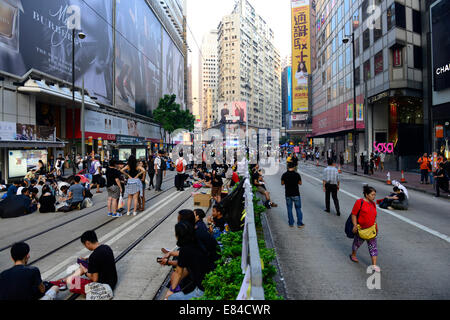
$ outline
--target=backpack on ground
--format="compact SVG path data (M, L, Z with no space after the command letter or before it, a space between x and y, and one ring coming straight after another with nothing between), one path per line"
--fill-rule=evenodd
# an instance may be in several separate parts
M94 204L92 200L90 199L92 198L85 198L82 203L81 205L81 209L89 208L93 206Z

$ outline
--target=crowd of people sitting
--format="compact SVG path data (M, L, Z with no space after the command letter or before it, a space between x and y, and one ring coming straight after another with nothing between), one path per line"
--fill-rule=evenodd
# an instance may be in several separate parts
M31 177L30 175L21 181L16 180L11 185L7 186L7 192L4 194L0 203L0 217L5 218L10 218L17 217L33 213L37 211L41 213L47 213L59 211L66 212L91 206L93 200L85 200L93 198L89 188L89 183L82 183L82 176L72 176L67 179L57 178L51 174L47 174L36 177Z
M173 268L169 286L165 299L172 300L186 300L202 296L205 289L202 283L208 273L215 269L222 246L218 240L221 235L230 231L226 218L225 209L217 195L211 216L207 217L205 211L199 208L192 210L187 209L179 211L177 224L175 226L176 249L161 249L163 256L156 261L162 266L168 266ZM50 282L42 281L39 269L27 265L30 255L30 247L24 242L14 244L11 248L11 256L14 262L14 266L0 274L0 300L54 300L57 296L58 292L68 290L73 293L86 295L88 286L94 283L102 284L112 291L116 287L118 279L114 255L110 247L100 243L94 231L87 231L80 237L84 247L93 253L88 257L77 259L77 268L69 277ZM108 194L115 196L123 192L123 172L128 178L127 188L142 191L141 177L145 171L144 164L131 157L126 165L120 168L115 161L111 161L106 171ZM220 192L224 184L233 187L239 180L236 166L215 165L209 170L203 165L195 166L191 177L200 185L219 189L215 194ZM57 190L66 196L71 205L77 205L86 194L87 189L80 182L82 178L75 176L70 187L66 185L59 186ZM38 201L40 209L52 211L56 199L53 188L57 188L57 183L40 179L41 188L36 193L41 193ZM256 176L262 174L257 165L252 168L253 172L252 179L262 188L263 180ZM269 192L263 191L267 204L271 205ZM27 197L29 192L27 185L20 191ZM12 197L20 186L15 184L16 190L8 190ZM128 202L137 199L132 195ZM108 201L108 205L114 206L113 202ZM30 186L36 181L30 180ZM139 180L134 184L133 179Z

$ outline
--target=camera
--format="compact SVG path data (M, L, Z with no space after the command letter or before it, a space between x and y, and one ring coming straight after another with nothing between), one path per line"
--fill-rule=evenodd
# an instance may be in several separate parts
M157 259L157 263L161 263L163 259L162 257L158 257Z

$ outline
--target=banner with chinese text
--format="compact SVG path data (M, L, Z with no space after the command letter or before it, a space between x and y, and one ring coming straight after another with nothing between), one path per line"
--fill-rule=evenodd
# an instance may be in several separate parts
M311 69L310 30L311 32L310 21L310 15L309 0L291 0L292 8L292 75L292 106L293 112L309 112L308 95L308 76Z

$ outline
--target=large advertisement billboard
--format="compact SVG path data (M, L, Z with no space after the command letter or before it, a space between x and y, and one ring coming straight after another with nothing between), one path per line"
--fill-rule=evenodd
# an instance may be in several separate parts
M152 125L129 119L126 119L110 115L89 110L87 110L85 114L85 128L86 132L89 132L107 135L120 135L137 137L159 139L160 135L159 127L156 125Z
M441 91L450 87L450 38L448 35L448 31L450 28L450 2L448 1L442 0L435 3L430 9L431 13L432 42L433 52L434 91Z
M219 123L223 124L238 123L247 123L247 103L244 101L235 101L233 102L219 102Z
M308 99L308 76L311 71L311 61L310 38L311 27L310 22L310 13L309 0L291 0L292 10L292 92L292 112L308 112L309 108Z
M112 104L113 43L112 36L112 0L91 0L88 4L81 0L0 0L0 70L14 76L23 77L32 69L72 83L72 31L67 28L67 20L71 18L66 11L71 5L80 7L81 27L82 31L86 34L86 38L82 40L75 38L75 71L76 85L81 87L81 78L85 78L85 86L91 95L98 97L99 102Z
M184 96L184 57L178 49L155 15L144 0L131 1L127 0L116 0L116 77L115 81L116 91L116 106L122 110L147 116L151 116L151 111L157 108L159 100L164 94L177 94L177 103L183 106Z

